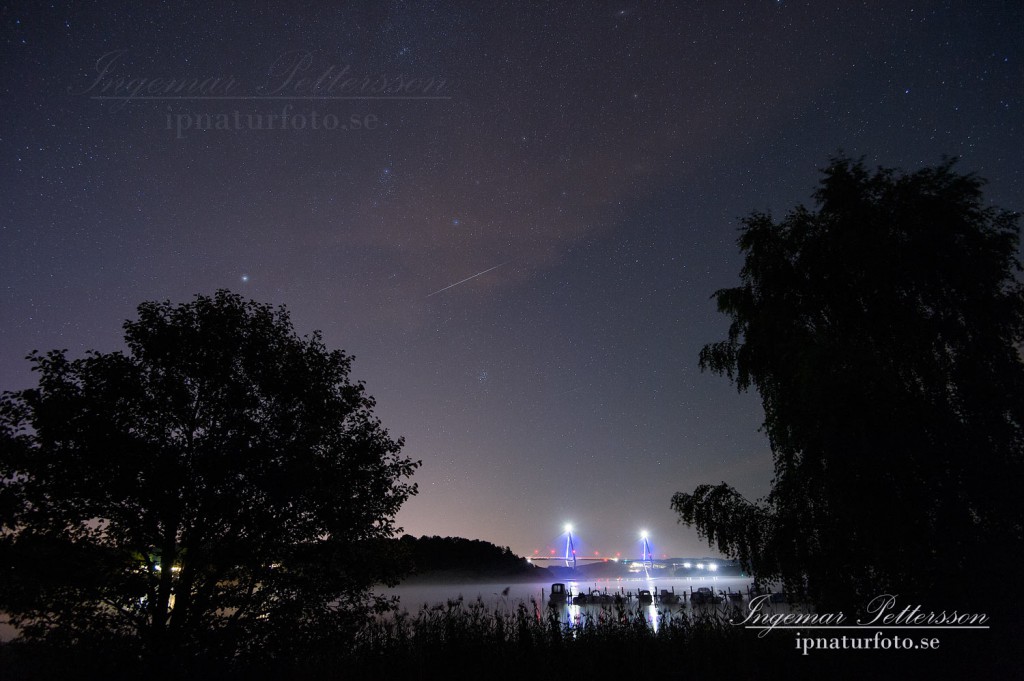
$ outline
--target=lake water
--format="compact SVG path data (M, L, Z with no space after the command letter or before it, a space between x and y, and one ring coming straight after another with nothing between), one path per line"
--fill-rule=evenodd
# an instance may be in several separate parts
M746 609L746 593L751 581L750 577L703 577L648 579L642 577L583 581L562 580L573 596L594 591L611 595L619 594L625 597L624 602L628 610L641 610L649 622L657 631L659 611L678 612L693 608L689 600L690 593L702 587L710 588L714 592L740 592L744 594L742 602L732 602L727 598L718 607L728 608L734 604ZM403 585L393 588L380 590L386 595L399 597L402 608L414 614L425 606L429 607L462 597L464 605L480 600L487 608L496 611L513 611L522 603L532 610L534 601L543 610L547 605L551 592L551 583L511 583L498 581L437 584L420 583ZM648 590L653 594L660 594L662 590L673 592L681 597L686 594L687 598L674 605L655 603L641 606L635 596L641 590ZM557 609L562 620L569 622L576 621L588 611L597 611L601 605L560 605Z
M495 581L489 582L444 583L439 584L417 583L382 589L382 593L399 597L403 607L413 613L425 604L430 606L462 596L465 601L474 601L479 597L485 605L492 607L499 605L503 607L529 601L531 597L540 602L547 599L551 590L551 582L517 583ZM706 577L647 579L641 577L582 581L562 580L574 595L595 590L608 594L625 593L635 594L643 588L655 593L664 590L673 590L680 595L702 587L708 587L715 591L740 591L745 593L752 580L748 577ZM503 597L502 592L507 588L509 592Z

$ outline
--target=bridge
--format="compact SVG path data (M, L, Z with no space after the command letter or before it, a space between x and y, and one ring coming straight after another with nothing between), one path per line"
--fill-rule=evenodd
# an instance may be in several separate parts
M677 558L679 557L657 559L649 558L630 558L595 556L578 556L575 562L572 557L567 558L563 556L534 556L525 558L529 562L534 563L543 562L548 564L566 562L565 567L575 567L577 563L586 563L613 562L627 564L641 564L648 568L652 567L654 563L670 565L674 568L705 570L709 572L716 572L723 566L733 566L734 561L709 558Z
M642 555L638 558L623 558L618 552L614 557L598 555L590 556L577 555L572 525L567 523L564 527L565 541L564 553L558 556L553 548L550 555L535 555L525 558L530 562L542 567L562 567L576 569L579 564L592 565L598 563L619 563L633 572L640 570L669 569L674 572L682 570L684 574L713 576L717 574L740 574L738 564L734 561L706 557L694 558L663 557L655 560L649 540L649 534L645 529L640 532L639 539L642 543Z
M564 562L565 567L577 568L578 561L603 562L641 563L648 569L653 566L653 557L646 530L641 531L640 537L643 543L642 556L638 559L623 559L617 555L613 558L595 555L594 557L577 555L573 538L573 528L571 524L566 524L564 528L566 539L564 556L533 556L526 559L531 562L540 561L551 561Z
M643 562L652 562L649 560L645 561L639 558L635 559L617 557L595 556L581 556L575 557L553 556L532 556L525 559L530 562L566 562L565 567L572 567L575 561L584 562L620 562L624 563Z

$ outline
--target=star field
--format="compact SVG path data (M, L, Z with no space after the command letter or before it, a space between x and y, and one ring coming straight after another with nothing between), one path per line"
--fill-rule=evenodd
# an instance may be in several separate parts
M424 465L415 475L421 491L398 516L407 533L483 538L527 555L555 547L565 522L574 523L582 552L633 552L644 526L657 553L704 555L710 550L668 510L672 493L725 479L754 498L768 491L772 463L756 395L738 395L724 378L699 373L696 354L728 328L709 296L738 280L737 219L756 209L780 214L811 197L819 169L838 149L872 163L914 169L951 155L989 181L986 196L1004 208L1024 208L1024 65L1020 35L1024 12L1016 3L819 3L752 1L720 3L340 3L335 7L106 3L101 7L16 2L3 10L0 148L0 389L23 388L34 380L23 357L34 349L119 349L122 323L144 299L176 300L224 288L289 308L299 332L323 331L326 344L355 354L354 377L365 381L383 422ZM100 94L124 95L133 79L230 79L238 83L228 98L97 99ZM406 93L347 100L297 81L347 66L355 79L419 79ZM310 66L290 80L279 59L309 54ZM123 50L100 92L98 61ZM303 128L266 128L267 117L286 114ZM336 129L311 129L312 113L339 121ZM283 83L297 98L256 98ZM242 129L197 125L203 115L234 127L237 113Z

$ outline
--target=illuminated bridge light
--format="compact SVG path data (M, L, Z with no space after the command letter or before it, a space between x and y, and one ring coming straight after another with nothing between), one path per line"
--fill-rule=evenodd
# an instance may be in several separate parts
M718 567L717 564L713 563L709 563L707 567L708 567L708 570L713 571L717 571Z
M645 562L649 561L653 559L653 553L648 539L649 535L647 530L642 530L640 535L642 542L642 560Z
M696 567L699 569L703 570L705 566L704 563L697 563Z
M577 554L573 540L572 527L570 523L565 524L566 540L566 545L564 558L566 567L570 567L570 558L572 562L572 567L575 571L577 563Z
M690 569L692 566L693 565L689 562L685 562L684 561L683 566L686 569Z

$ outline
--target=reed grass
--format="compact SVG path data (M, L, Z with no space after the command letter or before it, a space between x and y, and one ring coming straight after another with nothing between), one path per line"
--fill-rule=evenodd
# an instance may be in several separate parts
M46 678L244 679L248 681L295 679L465 680L495 681L551 676L590 679L798 679L925 678L966 678L965 670L978 672L1004 650L992 649L971 660L960 655L908 653L904 655L823 652L810 657L801 656L790 633L776 632L763 638L730 622L738 619L732 605L658 609L654 622L649 621L649 608L623 604L581 607L578 617L565 617L568 610L549 608L533 599L512 605L501 599L492 606L479 599L467 601L461 597L433 605L425 604L416 611L394 610L376 616L353 635L326 635L301 650L279 649L257 659L225 660L194 657L160 669L124 649L55 650L40 646L0 646L0 677L7 680ZM1012 678L982 673L972 678Z
M621 605L581 608L579 617L563 617L564 612L530 601L510 607L489 607L480 599L467 602L460 597L438 605L425 605L413 614L403 610L378 619L363 630L343 662L345 669L370 675L381 674L407 679L430 678L483 678L492 679L519 678L556 671L577 674L593 674L595 678L654 673L664 678L678 678L725 669L732 678L761 678L743 673L743 662L724 652L745 649L744 631L730 624L731 609L659 610L653 627L646 609Z

